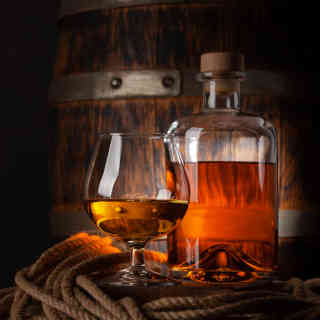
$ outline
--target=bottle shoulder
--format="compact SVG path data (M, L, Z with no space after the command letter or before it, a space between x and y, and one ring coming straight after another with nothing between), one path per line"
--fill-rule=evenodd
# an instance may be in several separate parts
M214 131L236 131L251 132L260 135L276 135L276 130L272 123L259 115L255 114L238 111L215 111L213 112L204 112L180 118L172 123L168 129L168 133L173 133L176 135L184 135L189 129L194 128L201 129L202 133Z

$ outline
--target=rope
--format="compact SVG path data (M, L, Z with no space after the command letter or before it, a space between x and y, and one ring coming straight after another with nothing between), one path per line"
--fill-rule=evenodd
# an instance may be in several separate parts
M113 272L119 264L129 263L129 254L121 251L112 245L111 239L84 233L80 233L50 248L41 255L34 264L17 272L15 279L16 287L0 290L0 319L21 320L29 319L34 320L67 320L71 319L84 320L149 320L153 319L166 320L227 319L239 319L262 320L274 319L295 320L313 320L320 319L320 278L303 281L297 278L293 278L288 281L277 281L267 290L259 288L237 290L225 289L206 296L166 297L158 299L139 305L130 297L125 297L119 300L114 299L98 286L95 281L102 274Z

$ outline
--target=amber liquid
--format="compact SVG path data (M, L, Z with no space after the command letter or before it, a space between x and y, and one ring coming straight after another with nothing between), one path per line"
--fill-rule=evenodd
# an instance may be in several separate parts
M182 219L187 209L188 205L187 201L171 200L121 200L89 200L85 202L85 205L90 218L91 218L98 228L107 233L127 241L144 241L158 235L164 234L172 230Z
M271 274L277 267L277 200L276 165L268 163L238 162L199 162L185 164L191 187L191 201L185 217L179 227L169 236L168 253L168 262L174 274L181 274L194 280L211 283L228 283L245 281L250 281L258 277L264 277Z

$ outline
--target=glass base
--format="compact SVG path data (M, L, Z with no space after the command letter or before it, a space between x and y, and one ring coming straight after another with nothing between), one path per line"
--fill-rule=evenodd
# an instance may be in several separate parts
M119 286L141 287L158 286L164 287L165 286L173 286L177 284L177 282L161 276L148 272L144 267L144 265L141 265L133 267L132 266L122 269L115 273L109 276L105 276L101 282L100 280L100 285Z

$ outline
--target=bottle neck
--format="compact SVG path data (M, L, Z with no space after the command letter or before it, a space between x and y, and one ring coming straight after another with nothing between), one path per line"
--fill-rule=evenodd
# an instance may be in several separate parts
M233 79L217 79L211 78L203 81L203 92L202 111L206 112L211 111L240 111L240 80L232 78Z

